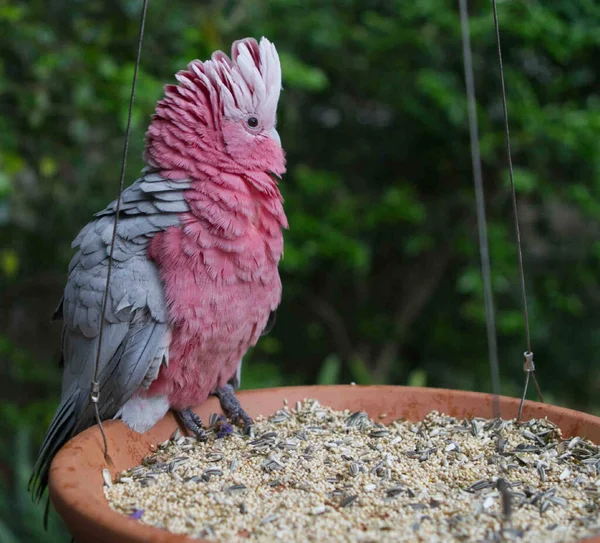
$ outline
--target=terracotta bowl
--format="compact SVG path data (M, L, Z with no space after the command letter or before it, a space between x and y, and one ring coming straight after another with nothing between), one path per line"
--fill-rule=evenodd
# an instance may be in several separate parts
M50 496L55 507L66 523L70 532L78 543L134 542L143 543L198 543L199 539L193 539L148 526L113 511L109 508L103 493L102 469L108 467L112 475L139 464L143 457L150 451L150 447L168 438L177 426L176 418L170 413L148 432L142 435L131 430L119 421L106 422L104 426L108 441L110 462L104 461L101 435L97 427L93 427L80 434L64 446L54 459L50 473ZM477 416L492 418L492 396L488 394L442 389L389 386L310 386L244 391L239 393L241 402L251 416L272 414L283 405L285 397L291 405L306 398L316 398L323 404L338 409L365 410L372 418L386 412L388 422L401 417L418 421L433 409L459 418ZM600 444L600 418L572 410L527 401L523 412L524 419L547 417L561 428L565 437L579 435ZM517 414L519 400L501 396L500 405L502 418L514 418ZM212 412L220 411L217 400L212 398L195 410L205 421ZM600 543L600 536L585 541Z

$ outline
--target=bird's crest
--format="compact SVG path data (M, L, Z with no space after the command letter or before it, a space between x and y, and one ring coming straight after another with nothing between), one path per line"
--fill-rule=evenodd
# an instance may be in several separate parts
M221 51L216 51L208 61L202 62L198 60L192 61L188 67L188 72L181 72L175 77L184 86L190 83L188 75L191 71L208 89L217 91L219 102L226 117L235 118L242 114L257 113L266 118L275 118L281 87L281 66L275 46L267 39L262 37L259 44L253 37L233 42L231 58ZM211 101L216 97L211 96Z

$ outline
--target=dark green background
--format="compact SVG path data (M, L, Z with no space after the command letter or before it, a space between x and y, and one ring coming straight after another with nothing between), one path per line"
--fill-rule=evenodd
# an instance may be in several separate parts
M180 0L150 3L133 123L127 179L132 182L140 171L144 132L163 85L193 58L203 59L241 37L266 35L279 47L284 77L278 124L290 168L281 185L290 224L282 266L284 297L275 329L246 359L242 385L252 387L321 382L394 383L488 391L490 387L469 148L457 2L438 0L261 0L204 2ZM0 483L0 540L4 542L66 541L56 518L48 535L42 535L39 516L24 490L33 457L59 396L59 326L48 323L65 281L71 240L92 215L116 195L141 2L120 0L0 0ZM600 246L600 4L596 0L510 1L499 6L533 345L542 388L551 402L591 412L599 412ZM497 61L490 1L469 2L498 330L503 394L519 395L525 342L504 143Z

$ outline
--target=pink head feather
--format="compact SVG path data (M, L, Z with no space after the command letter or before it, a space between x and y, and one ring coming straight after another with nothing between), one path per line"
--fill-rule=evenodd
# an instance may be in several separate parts
M149 164L159 168L172 178L192 175L207 165L228 171L270 171L280 176L285 170L284 155L276 129L276 113L281 87L281 67L275 46L263 37L259 44L251 37L233 43L231 59L221 51L216 51L208 61L195 60L175 76L179 85L166 85L164 98L159 102L147 133L146 159Z

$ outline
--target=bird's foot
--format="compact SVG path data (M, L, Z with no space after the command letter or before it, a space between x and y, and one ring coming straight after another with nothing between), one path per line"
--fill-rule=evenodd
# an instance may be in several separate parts
M238 424L241 422L243 426L244 433L248 435L252 435L253 420L244 410L241 406L239 401L236 396L233 386L229 383L224 386L216 389L215 394L219 399L222 410L229 418L233 424Z
M190 409L186 409L181 411L177 411L178 416L186 428L196 436L198 440L202 441L206 440L206 433L203 427L202 421L200 417Z

